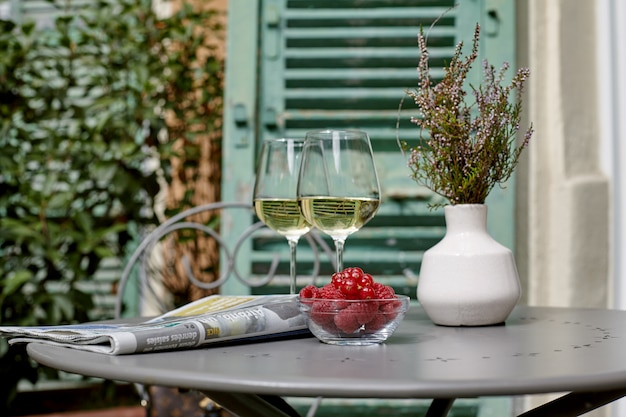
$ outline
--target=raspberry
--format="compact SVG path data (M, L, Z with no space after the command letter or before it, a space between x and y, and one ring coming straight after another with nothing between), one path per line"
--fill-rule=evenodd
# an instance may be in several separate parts
M328 284L317 290L317 298L330 299L345 299L346 297L342 292L331 284Z
M343 311L334 317L334 323L338 329L345 333L350 334L355 332L361 326L354 316L350 314L343 314Z
M387 301L379 302L379 311L385 316L388 321L392 320L397 316L398 312L402 305L402 303L398 300L391 300Z
M333 320L331 318L330 322L328 322L322 326L325 331L331 334L336 334L340 333L340 331L336 326Z
M362 326L370 322L377 315L378 306L374 303L369 302L365 303L360 302L350 303L350 305L339 312L334 318L334 322L338 329L339 329L346 333L353 333Z
M388 320L386 316L382 314L376 314L374 318L368 323L367 324L366 329L367 333L374 333L378 331L384 327L387 324Z
M391 299L396 298L395 292L392 287L379 283L375 282L374 281L373 286L376 295L375 296L376 299Z
M353 302L340 313L352 314L360 324L366 324L374 318L378 311L378 306L376 302Z
M333 302L329 301L316 300L311 306L310 317L314 322L321 326L325 328L328 324L332 324L333 322L335 307Z
M313 298L317 298L318 292L318 288L313 285L308 285L306 286L300 290L299 295L302 298L307 298L305 299Z

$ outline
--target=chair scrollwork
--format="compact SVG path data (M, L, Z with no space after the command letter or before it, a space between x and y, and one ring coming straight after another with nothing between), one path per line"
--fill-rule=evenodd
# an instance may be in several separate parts
M218 202L201 205L182 211L161 224L145 236L131 255L123 270L118 285L118 294L115 307L115 317L121 317L124 300L123 294L129 283L133 270L138 267L140 297L150 293L155 300L159 298L150 284L147 276L150 269L148 256L163 239L175 232L185 229L196 230L209 236L214 239L221 253L221 259L218 278L210 282L205 282L197 278L192 271L191 262L184 254L180 260L187 279L192 284L202 289L212 290L221 286L229 279L233 277L245 285L252 288L267 285L276 277L279 264L281 259L278 253L273 254L267 273L264 277L257 276L253 278L242 276L237 267L237 260L245 242L262 229L267 228L261 221L255 221L250 225L235 239L227 239L214 227L195 221L187 220L193 216L208 211L221 211L229 209L240 209L249 210L253 215L253 208L250 204L231 202ZM320 259L324 254L333 265L333 251L325 241L313 231L303 237L310 248L313 261L310 279L313 284L319 275L320 267ZM166 306L162 306L162 310L166 310Z

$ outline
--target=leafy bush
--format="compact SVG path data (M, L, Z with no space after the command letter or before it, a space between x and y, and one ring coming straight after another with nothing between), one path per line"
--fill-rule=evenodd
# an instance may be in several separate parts
M196 10L186 3L171 17L160 19L146 0L113 0L97 2L79 12L60 9L66 2L55 3L61 13L50 28L39 28L31 23L20 25L0 19L0 145L0 323L7 325L59 324L89 320L93 299L79 289L79 283L92 279L106 257L123 257L133 227L155 223L155 203L161 184L171 178L171 161L175 158L194 161L201 145L199 138L221 139L220 132L223 62L211 43L221 31L219 14L213 9ZM9 347L0 340L0 409L8 407L20 379L27 378L34 382L42 371L29 361L22 347Z

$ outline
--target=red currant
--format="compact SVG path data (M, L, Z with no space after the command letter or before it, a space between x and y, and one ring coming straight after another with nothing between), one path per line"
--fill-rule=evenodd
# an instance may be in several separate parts
M339 272L335 272L337 273L333 273L331 278L331 282L335 287L339 289L342 285L343 283L343 273Z
M357 267L350 267L345 269L345 271L351 276L356 279L357 279L361 278L363 274L363 270L361 268Z
M374 281L372 275L368 273L364 273L358 280L357 283L360 288L372 286Z
M359 294L359 298L362 299L372 299L376 297L375 291L374 291L373 287L369 286L365 286L360 289Z
M344 277L342 284L340 288L341 292L348 297L352 298L357 297L359 293L359 289L356 281L353 277L349 276L345 278Z

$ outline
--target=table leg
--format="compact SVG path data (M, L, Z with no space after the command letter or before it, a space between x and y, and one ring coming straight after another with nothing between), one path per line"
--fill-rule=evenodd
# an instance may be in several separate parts
M447 416L455 400L456 399L450 398L444 399L433 399L433 400L429 408L425 417L443 417Z
M576 392L565 395L518 416L520 417L572 417L579 416L600 407L626 396L626 389L598 392Z
M202 390L203 394L210 398L223 408L240 417L289 417L300 416L297 412L280 397L272 396L264 397L254 394L232 393Z

